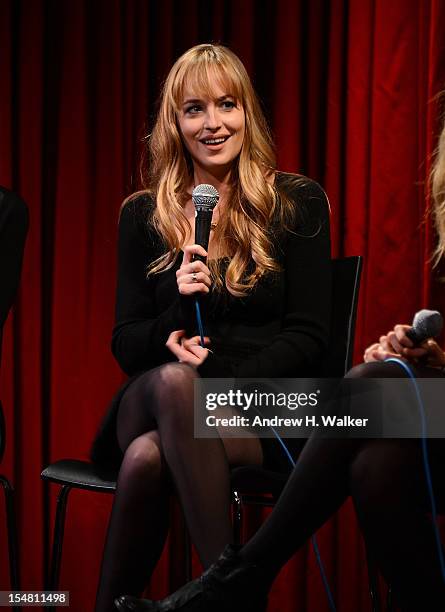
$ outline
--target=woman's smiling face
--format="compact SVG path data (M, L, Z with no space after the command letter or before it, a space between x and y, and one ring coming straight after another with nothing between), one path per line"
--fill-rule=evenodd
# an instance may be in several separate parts
M190 83L185 87L182 103L178 115L178 121L184 143L192 158L194 163L208 171L225 169L229 170L232 164L241 151L245 132L245 115L244 110L240 103L216 82L212 88L212 96L201 94L194 90Z

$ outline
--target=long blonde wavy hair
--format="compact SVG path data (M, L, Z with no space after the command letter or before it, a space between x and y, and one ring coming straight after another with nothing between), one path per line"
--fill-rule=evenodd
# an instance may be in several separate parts
M433 201L433 213L436 229L438 236L438 243L434 253L434 259L436 266L445 253L445 116L444 121L438 144L435 158L431 174L431 193Z
M164 241L166 252L149 266L148 274L154 274L173 267L191 233L191 226L185 215L184 207L191 194L187 193L193 174L192 158L183 143L178 123L178 115L186 86L192 83L193 90L212 98L215 82L242 105L245 113L245 135L239 156L234 160L231 175L231 191L228 205L215 230L214 239L231 255L225 276L225 284L229 292L236 296L244 296L253 288L260 277L266 273L280 270L280 266L273 254L271 225L273 220L286 227L293 222L295 205L271 184L276 170L276 159L271 135L250 79L243 64L233 52L221 45L201 44L190 49L179 58L170 70L162 90L159 110L153 130L147 138L147 148L141 174L144 190L157 202L150 221ZM216 289L223 287L222 260L216 259L208 262ZM253 258L255 265L247 269Z

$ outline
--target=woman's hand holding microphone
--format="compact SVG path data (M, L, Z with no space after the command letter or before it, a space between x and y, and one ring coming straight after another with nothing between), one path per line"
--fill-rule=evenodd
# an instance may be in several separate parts
M201 260L197 259L192 262L192 257L196 254L207 258L207 253L203 247L197 244L185 246L182 264L176 273L178 288L181 295L187 296L199 294L205 294L209 293L211 284L210 270Z
M176 274L179 293L184 296L193 296L198 297L209 293L211 285L210 269L199 259L192 260L193 256L196 255L207 257L207 253L203 247L197 244L185 246L183 259L182 263ZM187 339L185 330L178 330L171 333L166 343L167 348L177 357L178 361L188 364L195 368L202 364L207 357L209 349L200 346L200 336L195 336ZM210 339L206 336L204 339L206 345L210 343Z
M408 362L415 363L419 361L424 365L435 368L443 368L445 365L445 353L440 347L434 339L428 339L416 348L413 343L406 333L413 326L398 324L394 328L385 335L381 336L378 342L371 345L364 352L364 362L379 361L383 361L389 358L398 358Z

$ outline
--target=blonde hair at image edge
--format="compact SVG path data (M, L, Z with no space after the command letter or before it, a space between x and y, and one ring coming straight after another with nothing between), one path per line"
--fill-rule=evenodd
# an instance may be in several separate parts
M278 195L270 180L276 169L275 153L270 132L251 82L243 64L233 52L220 45L203 44L191 48L178 59L169 72L161 94L160 107L154 127L148 138L148 149L141 173L144 188L157 202L151 221L166 244L167 251L149 267L148 274L157 273L172 267L191 233L191 227L184 213L184 206L190 196L187 192L193 173L192 160L182 141L177 119L186 86L193 83L193 89L210 98L214 97L212 92L215 82L228 94L233 96L245 110L245 134L241 151L234 163L231 175L232 188L229 206L218 222L213 238L231 255L224 282L230 293L237 296L246 295L264 273L281 269L272 256L272 242L266 230L274 213L282 225L287 227L294 218L294 205L283 192ZM208 262L216 289L222 288L221 260L215 259ZM252 273L245 274L252 257L256 265Z
M433 202L433 207L432 207L435 224L438 235L438 244L433 255L436 265L445 253L445 119L444 121L431 174L431 191Z

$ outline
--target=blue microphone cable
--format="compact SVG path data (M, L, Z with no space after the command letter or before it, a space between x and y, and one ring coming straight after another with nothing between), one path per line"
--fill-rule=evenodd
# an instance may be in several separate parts
M201 346L204 347L204 330L202 321L200 305L198 299L199 298L195 298L195 307L196 317L200 339Z
M431 472L428 455L427 436L427 425L425 409L418 384L414 373L409 365L403 361L397 358L390 358L385 360L386 364L392 362L397 364L405 371L412 382L414 387L418 404L420 414L422 433L421 441L422 443L422 451L425 475L430 502L434 533L442 577L445 583L445 564L443 551L439 531L437 519L437 507L432 482Z
M427 434L427 425L425 409L419 387L414 373L407 363L397 358L388 358L385 362L392 362L398 364L406 373L412 382L415 390L421 421L422 436L421 437L423 462L425 475L430 502L434 533L438 556L443 580L445 581L445 560L438 525L437 510L437 506L433 488L431 472L428 455ZM333 597L331 592L315 535L311 537L313 547L317 562L329 603L330 609L334 612L336 609ZM284 442L275 429L271 426L270 428L281 445L292 467L295 467L296 463Z
M328 600L329 606L332 612L336 612L336 608L332 592L330 588L325 569L322 560L317 540L315 535L311 535L311 540L317 563ZM271 430L282 447L292 467L295 469L296 463L285 443L273 426L269 426Z

